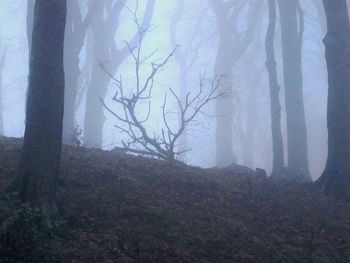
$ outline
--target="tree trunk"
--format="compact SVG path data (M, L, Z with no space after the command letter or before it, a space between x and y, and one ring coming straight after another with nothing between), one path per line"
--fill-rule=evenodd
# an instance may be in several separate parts
M222 92L227 96L215 102L216 104L216 113L217 117L216 126L216 165L219 167L224 167L236 162L236 158L233 149L233 100L233 90L232 83L233 75L232 70L233 64L228 54L231 54L232 47L230 37L229 32L223 32L220 37L216 60L215 71L216 76L223 76L220 85L220 92Z
M266 51L266 65L268 72L269 77L270 93L271 124L272 139L273 153L273 157L272 176L277 176L282 175L282 171L284 167L284 159L283 142L281 128L281 108L279 95L280 87L278 83L276 63L274 49L274 45L276 25L276 4L275 0L268 0L269 18L269 22L266 37L265 47Z
M66 15L66 0L54 1L40 0L36 0L34 15L34 25L33 30L29 71L29 83L27 103L25 132L22 153L20 158L18 188L19 195L23 202L29 203L34 207L39 208L43 217L49 220L53 218L57 213L56 187L59 174L59 170L62 140L62 126L64 102L64 80L63 57L64 34Z
M328 106L327 115L328 137L328 156L326 166L324 171L317 183L324 191L328 195L340 199L350 201L350 116L350 56L350 31L349 18L346 1L342 0L335 1L331 0L323 0L324 7L327 21L327 33L324 42L326 50L326 58L328 73Z
M28 48L28 53L30 57L31 45L32 41L32 37L34 18L34 10L35 0L27 0L27 4L26 21L26 25Z
M243 165L249 167L253 169L254 167L254 155L255 137L257 120L258 96L257 96L259 84L260 84L263 71L258 67L256 65L252 65L252 70L247 73L252 75L248 76L247 83L249 87L249 92L248 99L246 107L247 117L247 123L243 135L244 140L243 141ZM253 62L253 56L257 56L256 50L260 49L257 46L257 49L254 47L251 52L252 52L250 58L251 58L250 62Z
M238 158L234 155L233 144L233 118L234 114L233 93L233 71L234 67L250 45L253 39L261 8L263 2L259 0L237 5L231 5L231 1L213 0L210 3L215 14L220 36L215 66L215 73L217 77L223 76L220 86L220 91L225 93L228 96L220 100L216 101L216 113L217 117L216 126L216 163L218 167L224 167L236 162ZM248 7L247 12L247 27L243 34L239 29L240 25L239 19L239 15L246 7Z
M68 5L67 22L65 36L65 47L64 52L65 74L65 113L63 121L63 142L69 144L76 144L74 133L76 126L75 116L78 105L78 93L81 88L79 81L82 73L80 69L80 54L84 46L84 41L86 38L88 28L95 14L96 9L98 9L102 3L97 1L93 2L89 5L87 13L83 19L78 0L69 0ZM89 59L88 54L85 54L85 58Z
M104 109L100 99L104 99L108 90L108 86L111 80L110 76L103 70L96 60L93 63L91 74L91 78L88 91L86 97L86 106L84 124L84 137L86 141L86 146L93 148L101 148L103 141L103 126L105 122L106 118L104 114ZM101 48L97 43L94 50Z
M80 28L82 19L78 2L75 0L70 0L68 3L67 24L65 32L64 60L65 72L65 98L63 126L63 142L67 144L74 144L74 137L76 105L77 94L78 90L78 80L81 72L79 67L80 61L79 56L84 43L85 32L81 32Z
M303 21L302 13L299 12L299 0L279 0L279 6L281 27L282 43L282 50L285 94L287 129L288 153L288 168L296 174L303 176L303 180L307 181L311 181L308 164L307 133L303 97L302 53Z
M116 48L115 35L119 25L119 17L121 12L125 6L125 0L118 1L111 6L106 6L102 5L95 11L97 13L92 21L91 26L93 37L93 51L94 59L91 74L91 80L87 91L86 100L86 107L84 123L84 135L87 147L101 148L103 139L103 126L105 122L104 109L100 99L104 99L108 89L108 86L111 80L109 74L115 75L118 69L120 64L130 53L127 46L120 49ZM143 28L148 28L152 18L155 0L148 0L144 13L142 22L139 22ZM129 43L132 48L138 44L139 36L139 32L137 32ZM103 68L98 64L103 63ZM142 37L146 36L143 33ZM104 71L107 69L108 73ZM108 12L106 13L106 8Z
M180 98L181 102L185 102L188 91L188 84L189 78L188 74L190 70L188 66L188 59L182 47L175 52L175 58L178 65L179 72L180 88L179 86L180 94ZM173 49L179 44L177 40L177 26L180 21L180 19L183 15L185 6L184 0L178 1L178 3L174 14L172 17L170 24L170 38L171 44ZM185 161L188 148L188 140L187 135L188 134L184 133L180 135L177 151L182 153L178 156L178 160L183 162ZM180 114L179 115L179 125L181 125L182 121Z
M4 89L2 79L2 75L4 68L5 61L6 55L6 50L4 50L2 55L0 57L0 135L4 135L4 128L3 111L3 99Z

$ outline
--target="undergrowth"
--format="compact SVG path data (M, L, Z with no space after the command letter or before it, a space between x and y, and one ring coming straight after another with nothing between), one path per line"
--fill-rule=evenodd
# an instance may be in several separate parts
M59 240L59 234L62 230L63 222L55 222L49 225L43 221L39 210L32 208L27 204L22 204L15 194L8 194L0 200L0 262L9 263L13 262L20 263L37 263L54 262L55 247L57 247Z

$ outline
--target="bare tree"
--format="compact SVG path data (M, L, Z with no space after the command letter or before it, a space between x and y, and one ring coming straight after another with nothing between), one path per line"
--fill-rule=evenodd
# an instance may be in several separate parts
M199 91L193 94L188 90L184 103L171 87L168 92L176 102L181 121L177 128L174 127L169 119L170 112L167 109L167 104L169 99L166 93L164 99L161 109L162 113L163 126L159 134L146 128L151 113L152 105L151 101L156 75L165 67L176 52L176 48L163 60L158 63L152 62L150 72L143 82L140 73L141 69L140 66L153 56L154 52L149 56L142 57L141 47L143 35L147 31L138 25L139 31L138 45L134 48L127 44L130 53L135 63L135 89L130 95L126 95L126 88L123 83L122 78L116 79L110 73L109 75L115 82L117 86L117 90L113 98L114 102L121 106L122 110L119 112L114 111L101 99L104 106L118 121L117 128L128 136L129 140L122 142L125 150L134 153L148 155L172 162L176 160L176 157L184 151L190 150L186 149L177 152L178 146L177 144L180 137L184 132L190 123L194 121L197 115L202 112L203 107L210 102L224 96L219 91L220 78L210 81L210 89L206 91L205 87L208 81L204 76L200 76ZM147 113L140 117L137 109L145 102L148 106Z

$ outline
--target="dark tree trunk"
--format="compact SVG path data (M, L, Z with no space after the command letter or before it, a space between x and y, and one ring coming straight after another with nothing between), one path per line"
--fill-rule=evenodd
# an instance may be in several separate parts
M272 137L273 155L273 159L272 176L276 176L281 175L282 171L284 167L284 161L283 142L281 128L281 108L279 95L280 87L278 83L276 63L275 57L274 46L275 35L276 27L276 0L268 0L269 19L268 30L267 30L265 46L266 52L266 65L268 72L269 78L270 92L271 126Z
M326 194L335 198L350 201L350 116L350 55L350 31L349 18L346 1L342 0L335 1L331 0L323 0L327 21L327 34L324 40L326 51L326 58L328 73L328 110L327 114L328 136L328 156L325 169L317 184L322 187Z
M4 129L3 112L3 97L4 89L2 79L2 74L4 69L4 65L6 56L6 51L5 49L0 57L0 135L4 135Z
M279 0L279 5L282 40L282 51L284 78L285 98L286 108L287 130L288 152L288 167L292 172L303 176L302 180L311 181L308 164L307 134L303 97L302 53L303 23L303 16L299 4L299 0Z
M26 114L26 120L25 131L22 154L20 159L18 187L19 195L22 201L40 209L42 216L46 219L52 219L57 212L56 188L59 172L62 138L62 126L64 102L64 80L63 57L64 34L66 15L66 0L54 1L40 0L36 0L34 15L34 23L32 39L29 73L29 83Z

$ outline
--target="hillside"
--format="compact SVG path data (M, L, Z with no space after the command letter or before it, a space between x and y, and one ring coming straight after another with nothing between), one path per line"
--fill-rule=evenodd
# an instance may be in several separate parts
M64 147L61 173L62 177L60 191L68 227L62 237L62 241L55 251L56 259L61 262L232 262L350 262L350 206L329 199L312 190L311 185L305 185L258 179L251 176L235 175L225 170L213 169L204 169L183 165L169 165L164 162L150 159L98 150L68 147ZM20 141L16 139L0 138L0 182L3 187L14 174L20 149Z

